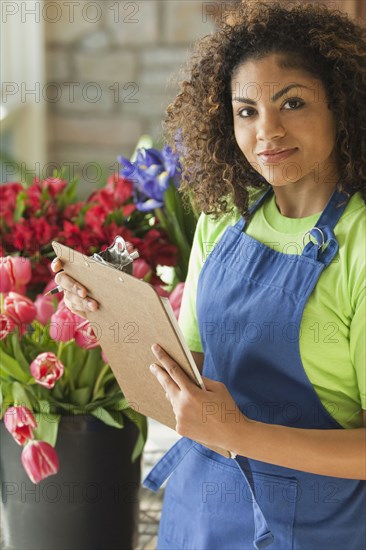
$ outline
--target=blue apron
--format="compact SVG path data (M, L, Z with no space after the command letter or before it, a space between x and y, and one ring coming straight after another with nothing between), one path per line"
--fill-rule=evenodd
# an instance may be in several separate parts
M341 429L340 424L333 418L319 399L303 367L299 347L300 326L305 305L320 276L336 255L338 246L333 230L348 203L345 195L335 191L316 224L306 236L302 255L290 255L277 252L248 236L244 231L246 222L242 217L234 227L228 227L206 261L200 274L197 295L197 314L204 355L204 375L225 384L239 408L249 418L261 422L307 429ZM362 481L317 475L241 457L226 458L187 438L182 438L160 460L144 481L144 485L156 491L171 474L166 489L158 540L157 550L232 550L261 549L270 546L274 550L360 550L366 547L366 483ZM270 190L253 207L252 212L263 203ZM234 414L223 410L223 414Z

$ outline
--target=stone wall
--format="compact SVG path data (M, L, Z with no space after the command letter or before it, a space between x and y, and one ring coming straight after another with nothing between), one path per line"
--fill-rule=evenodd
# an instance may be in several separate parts
M80 176L84 192L95 186L101 175L94 163L99 163L108 174L115 168L117 155L131 156L139 136L146 133L152 135L156 143L161 143L162 135L161 125L166 106L176 93L177 87L170 79L185 61L195 39L211 32L214 26L213 19L207 12L206 5L211 3L185 0L158 1L154 0L129 1L101 0L96 1L80 0L76 2L46 2L43 15L46 21L46 93L48 108L48 160L58 165L65 164Z

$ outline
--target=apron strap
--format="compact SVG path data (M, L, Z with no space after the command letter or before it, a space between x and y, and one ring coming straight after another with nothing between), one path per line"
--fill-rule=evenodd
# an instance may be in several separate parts
M157 463L152 469L143 481L143 486L156 492L173 472L187 454L196 445L200 445L191 440L182 436ZM255 533L254 537L253 546L256 550L261 550L273 543L274 537L268 527L267 523L255 496L255 488L250 466L247 458L241 456L234 459L250 489L252 500Z
M273 190L271 186L270 188L266 190L250 208L248 212L249 216L255 212L263 203L268 195L273 192ZM240 231L244 230L248 220L242 216L241 216L239 220L235 225L234 227L238 229Z
M188 452L192 449L194 442L188 438L182 437L173 445L155 465L143 481L143 486L155 492L159 489L166 480L173 472Z
M248 459L243 456L236 456L235 461L245 480L249 486L252 498L252 503L254 519L254 525L255 529L253 545L256 550L261 550L271 545L274 541L274 536L270 530L262 511L256 499L255 492L255 487L251 468Z
M320 262L326 267L331 263L337 252L339 247L333 230L343 213L349 201L350 195L335 190L329 200L326 206L314 227L303 235L303 242L304 248L301 255ZM305 245L307 236L310 241Z

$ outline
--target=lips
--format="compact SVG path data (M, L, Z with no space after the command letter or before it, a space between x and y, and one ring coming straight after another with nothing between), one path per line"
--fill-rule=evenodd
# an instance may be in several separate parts
M287 159L297 151L297 148L290 149L276 149L261 151L258 155L264 162L269 163L277 163Z

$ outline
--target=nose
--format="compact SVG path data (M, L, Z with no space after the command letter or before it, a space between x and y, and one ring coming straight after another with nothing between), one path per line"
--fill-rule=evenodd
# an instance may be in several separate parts
M279 113L271 112L263 112L257 119L257 140L264 141L268 142L280 138L284 136L286 132L284 127Z

